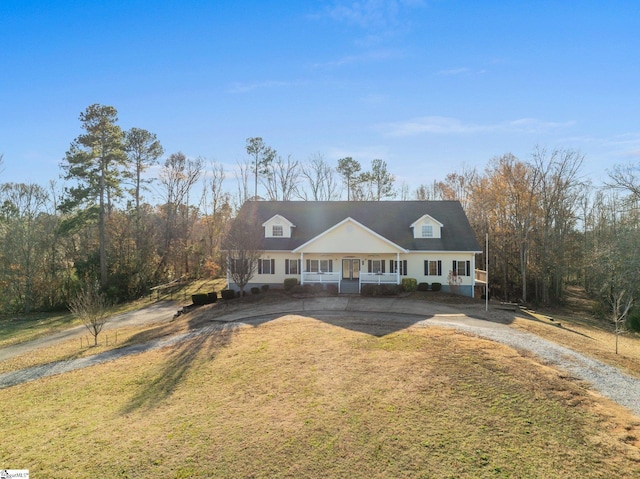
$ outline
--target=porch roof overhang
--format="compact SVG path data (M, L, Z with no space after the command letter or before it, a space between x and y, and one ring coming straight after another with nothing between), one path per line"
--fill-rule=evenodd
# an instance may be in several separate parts
M409 251L393 242L350 217L348 217L311 239L294 249L294 253L404 253Z

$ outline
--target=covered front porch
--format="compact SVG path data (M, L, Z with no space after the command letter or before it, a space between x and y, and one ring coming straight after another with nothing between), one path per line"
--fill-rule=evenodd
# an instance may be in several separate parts
M307 255L301 254L301 263L303 267L300 280L301 284L335 284L338 288L338 292L342 294L359 294L363 284L401 284L402 261L398 252L395 256L386 255L364 255L360 256L348 255L333 255L338 256L328 259L314 258L318 255Z
M387 239L351 218L346 219L297 248L293 252L300 255L301 271L300 284L336 284L340 293L360 293L362 285L367 283L382 284L400 284L401 280L400 267L402 254L408 253L405 249Z

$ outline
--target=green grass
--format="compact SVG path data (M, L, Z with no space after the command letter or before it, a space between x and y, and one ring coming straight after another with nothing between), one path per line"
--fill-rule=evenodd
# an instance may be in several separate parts
M0 468L29 468L34 477L118 477L122 478L251 477L481 478L640 477L640 455L636 444L640 423L593 397L580 385L502 345L440 328L411 328L380 336L347 318L329 324L310 318L290 316L260 325L198 337L190 342L0 391L0 419L7 434L0 444Z
M29 314L20 314L10 315L0 318L0 347L6 347L14 344L28 341L82 324L69 313L31 313Z
M10 315L0 316L0 348L15 344L29 341L82 324L80 320L76 318L69 312L56 312L54 313L32 313L28 314L18 313ZM191 302L191 295L200 292L220 291L225 285L225 280L221 279L202 280L181 284L160 293L155 292L138 300L114 306L111 310L113 315L136 310L149 305L159 300L171 300L182 301L186 304Z

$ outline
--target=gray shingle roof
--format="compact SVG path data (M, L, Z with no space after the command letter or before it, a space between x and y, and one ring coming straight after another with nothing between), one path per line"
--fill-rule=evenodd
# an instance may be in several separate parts
M243 206L237 216L248 216L254 224L261 225L278 213L294 224L291 238L264 238L263 250L278 250L291 251L345 219L350 217L401 247L411 251L457 251L480 252L481 248L470 225L459 201L395 201L363 202L331 201L326 202L292 201L248 201ZM441 231L441 238L414 238L411 224L426 214L430 215L444 225Z

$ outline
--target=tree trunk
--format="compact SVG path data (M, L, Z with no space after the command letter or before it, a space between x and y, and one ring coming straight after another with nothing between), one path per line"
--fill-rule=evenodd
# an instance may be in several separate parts
M105 183L105 176L106 174L104 160L101 160L100 193L99 191L99 249L100 271L100 283L102 287L106 286L108 279L108 275L106 253L106 225L105 212L104 197L106 188Z

